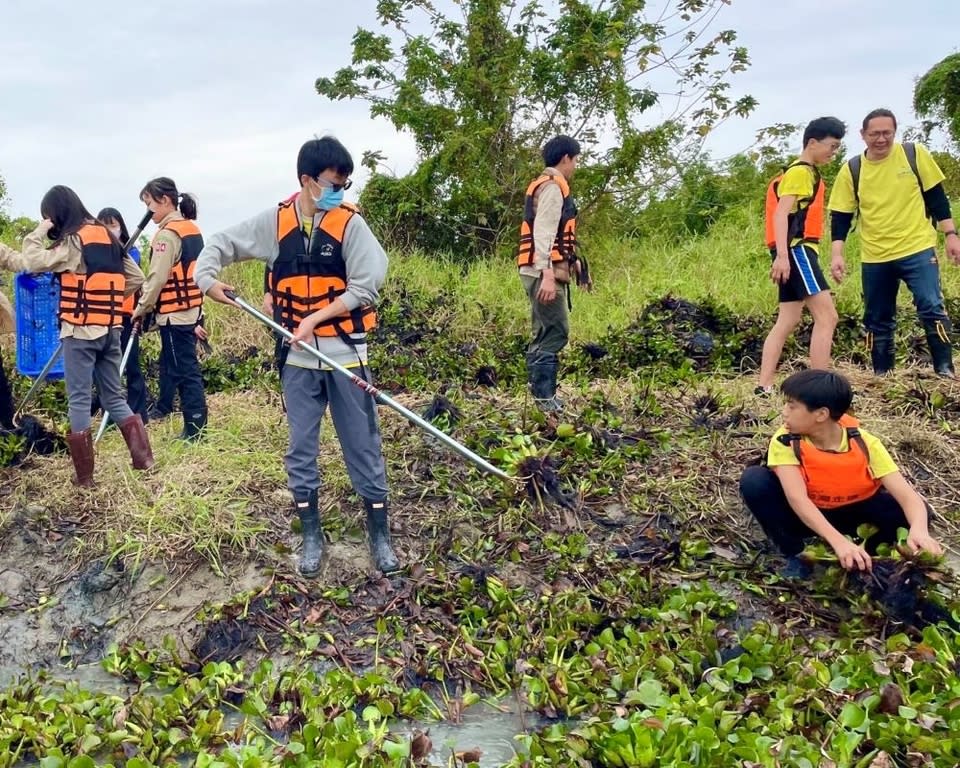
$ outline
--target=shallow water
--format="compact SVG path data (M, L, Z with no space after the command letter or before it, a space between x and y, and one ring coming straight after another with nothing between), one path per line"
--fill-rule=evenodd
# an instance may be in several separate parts
M522 749L515 737L536 728L539 722L535 714L522 716L513 709L505 712L485 704L480 703L464 711L459 725L448 722L411 724L405 723L390 730L408 735L416 728L427 732L434 746L429 758L432 764L446 765L452 753L476 749L481 751L479 762L480 768L493 768L507 763Z
M468 751L480 751L478 763L481 768L496 768L507 763L522 751L522 745L515 739L519 735L528 733L540 726L540 721L536 713L520 714L513 699L508 699L499 704L478 703L462 712L460 724L447 721L422 721L399 720L390 723L390 730L394 735L411 738L417 730L426 733L433 745L428 760L433 766L445 766L453 763L450 759L453 754ZM234 730L248 717L233 710L225 712L224 730ZM184 761L182 765L189 765L190 761Z
M523 747L515 738L536 729L542 724L535 713L519 713L515 699L509 697L498 704L478 703L463 711L460 724L447 721L429 722L402 720L391 723L390 732L410 738L416 730L424 732L429 736L433 748L429 756L430 765L447 766L453 754L466 751L480 750L479 764L482 768L495 768L509 762ZM82 689L92 692L127 697L137 689L137 685L123 680L109 673L98 663L79 665L74 668L54 667L46 671L51 688L68 683L77 683ZM235 729L248 717L232 709L225 709L223 728L227 731ZM186 755L177 761L184 766L193 765L194 757ZM23 765L34 764L27 760Z

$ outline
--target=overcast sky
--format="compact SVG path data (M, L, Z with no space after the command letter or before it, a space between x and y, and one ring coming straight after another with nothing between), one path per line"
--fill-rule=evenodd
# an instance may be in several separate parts
M314 93L314 79L349 63L351 38L356 27L373 25L375 1L291 3L262 0L205 0L195 3L146 3L115 0L76 2L45 0L3 0L0 41L0 173L8 186L8 214L38 217L40 197L54 183L71 185L94 213L108 204L119 207L132 227L143 210L136 195L148 179L160 175L173 176L181 190L198 194L201 229L212 232L265 208L296 190L295 155L302 142L314 134L333 132L351 149L358 167L363 149L381 149L396 172L408 171L415 160L411 138L397 133L388 122L370 120L365 103L328 102ZM956 0L921 0L912 4L888 0L736 0L720 14L717 28L734 28L751 53L752 67L734 81L734 95L753 94L760 104L752 118L728 122L711 136L707 146L715 157L727 156L748 146L759 128L778 122L801 123L821 114L834 114L857 128L864 113L879 105L894 109L905 125L915 121L910 107L914 79L958 46Z

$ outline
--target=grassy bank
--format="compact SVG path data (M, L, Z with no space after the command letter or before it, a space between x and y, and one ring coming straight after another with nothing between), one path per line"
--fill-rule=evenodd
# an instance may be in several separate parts
M584 242L597 285L591 294L575 291L570 337L573 344L595 341L609 332L625 329L651 301L670 294L692 301L709 300L739 316L748 316L771 324L777 307L776 290L769 280L769 256L763 246L762 219L757 211L742 208L729 213L707 235L677 244L657 239L622 240L608 234L595 233ZM422 318L425 322L442 324L444 333L457 340L476 339L486 333L526 334L529 311L510 256L485 259L465 267L457 262L419 253L391 254L390 275L383 294L387 300L396 299L400 292L447 297L446 314ZM841 314L859 321L862 309L857 233L852 234L847 249L848 278L833 290ZM254 326L248 318L238 319L231 310L224 316L221 306L210 309L216 335L222 339L236 338L238 347L259 337L247 334ZM262 267L246 264L229 268L224 275L246 296L257 300L262 294ZM960 297L960 269L946 262L941 267L944 291L949 300ZM904 332L912 332L916 325L908 291L900 293L901 325ZM829 244L822 245L821 265L829 272Z

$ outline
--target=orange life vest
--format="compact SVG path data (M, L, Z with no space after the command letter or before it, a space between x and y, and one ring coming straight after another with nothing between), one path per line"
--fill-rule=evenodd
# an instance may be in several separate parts
M120 324L125 285L122 248L114 243L107 228L101 224L85 224L76 232L81 244L84 274L65 272L59 275L60 285L59 316L61 321L77 326L112 326Z
M561 175L543 174L530 183L526 191L524 217L521 227L517 263L518 267L533 265L536 248L533 235L534 221L536 213L536 196L540 189L549 182L555 182L560 188L563 199L563 205L559 224L550 255L551 262L572 261L576 258L577 247L576 228L577 207L571 195L568 181Z
M177 235L181 242L181 251L179 260L173 266L166 282L159 295L156 306L156 313L161 314L183 311L201 306L203 301L203 295L194 280L196 260L204 245L202 236L196 224L190 220L182 219L168 222L161 230L168 230Z
M265 286L272 295L275 321L289 330L295 330L304 318L330 304L347 290L346 264L343 255L343 241L346 228L352 217L359 214L357 208L346 203L331 211L326 211L312 232L307 248L294 198L279 204L277 218L278 255L265 277ZM377 327L377 316L373 306L365 306L329 319L316 327L315 335L319 337L338 336L349 344L363 343L367 332Z
M788 215L787 244L789 248L798 238L801 243L819 244L823 233L824 215L825 184L818 169L813 165L804 161L797 161L786 167L782 172L772 179L767 188L765 210L765 237L767 247L772 250L776 248L776 240L774 218L779 202L779 184L785 172L795 166L805 166L810 168L814 175L813 191L812 196L800 198L796 201L797 210Z
M869 450L860 433L858 420L845 414L838 422L846 430L848 450L844 452L825 451L817 448L797 434L783 434L778 439L782 444L791 446L799 462L809 497L819 509L830 509L850 504L870 498L880 489L881 481L873 476L870 466Z
M131 294L124 299L121 306L121 314L125 317L131 317L135 309L138 298L140 292L138 291Z

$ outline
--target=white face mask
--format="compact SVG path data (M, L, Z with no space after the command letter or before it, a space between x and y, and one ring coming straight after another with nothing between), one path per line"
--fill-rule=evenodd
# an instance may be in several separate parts
M118 241L121 236L121 231L120 227L108 227L109 230Z

